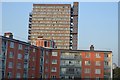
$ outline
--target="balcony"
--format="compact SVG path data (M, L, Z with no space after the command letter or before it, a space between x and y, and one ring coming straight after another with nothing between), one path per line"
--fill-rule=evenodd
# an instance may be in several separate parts
M29 22L29 28L31 28L31 24Z
M29 17L32 17L32 13L31 14L30 12Z
M29 22L32 22L32 18L29 18Z
M28 33L31 34L31 30L29 30Z
M79 67L80 69L81 65L82 64L60 64L60 67Z
M24 63L28 63L28 60L26 59L25 58Z
M74 71L64 71L66 72L60 71L61 73L59 74L64 75L80 75L81 73L82 72Z
M3 55L2 58L2 60L5 60L5 55Z
M67 59L65 60L70 59L81 59L81 57L79 56L61 56L61 59Z

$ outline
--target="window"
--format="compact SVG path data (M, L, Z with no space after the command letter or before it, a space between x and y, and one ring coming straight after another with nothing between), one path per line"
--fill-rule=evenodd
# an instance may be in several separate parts
M22 50L22 44L19 44L18 47L19 50Z
M33 52L35 52L35 48L34 47Z
M47 47L47 41L44 41L44 47Z
M18 74L17 72L16 77L16 78L20 78L21 77L19 72Z
M109 65L109 62L108 61L104 61L104 65L107 66Z
M51 78L56 78L56 76L54 75L52 75Z
M48 56L48 51L46 51L46 56Z
M9 62L8 64L8 68L13 68L13 62Z
M13 58L13 52L10 52L9 54L9 58Z
M10 48L14 48L14 42L10 42Z
M52 64L57 64L57 60L55 58L53 61L52 59Z
M12 78L12 72L8 72L8 78Z
M96 77L95 80L101 80L100 77Z
M52 56L57 56L59 54L56 52L52 52Z
M101 70L99 69L95 69L95 74L101 74Z
M85 56L86 58L90 58L90 53L86 53Z
M108 57L108 54L104 54L104 57Z
M34 78L34 74L33 75L32 73L31 78Z
M100 64L101 66L100 61L96 61L96 66L100 66Z
M32 66L32 70L35 70L35 66Z
M48 78L48 74L45 74L45 79Z
M19 53L18 55L18 59L22 59L22 54Z
M100 54L98 53L96 53L96 58L100 58Z
M35 61L35 57L33 55L32 60L33 61Z
M51 72L56 72L57 71L56 67L52 67Z
M65 74L64 73L66 72L66 68L61 68L61 73Z
M17 63L17 69L21 69L21 63Z
M85 61L85 65L90 65L90 61Z
M85 68L85 73L90 73L90 69L89 68Z
M48 63L48 59L46 59L45 63L47 64Z
M23 78L27 78L27 75L24 71Z

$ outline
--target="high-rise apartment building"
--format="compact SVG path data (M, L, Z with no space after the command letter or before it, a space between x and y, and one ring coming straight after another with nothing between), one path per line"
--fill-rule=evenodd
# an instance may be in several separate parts
M33 45L37 44L36 43L36 39L39 37L37 36L43 36L44 39L48 39L52 40L52 39L54 40L56 44L56 48L59 49L75 49L73 50L77 49L77 44L78 28L78 9L79 3L74 1L73 6L70 4L33 4L33 9L29 16L29 32L28 30L29 34L28 36L29 42Z

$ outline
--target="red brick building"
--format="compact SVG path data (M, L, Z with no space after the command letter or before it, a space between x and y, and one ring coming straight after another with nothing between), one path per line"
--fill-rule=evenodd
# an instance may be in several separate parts
M67 79L86 78L111 78L112 74L112 51L108 51L94 50L94 46L92 45L90 48L90 50L78 50L60 49L56 49L52 47L54 46L39 46L40 44L37 46L30 45L29 43L14 39L13 40L13 35L10 33L6 33L5 36L0 36L0 40L2 45L2 47L0 55L0 63L3 65L0 65L0 73L1 78L59 78L64 79L69 78ZM38 39L38 43L39 42L43 41L43 44L46 40L44 39ZM47 41L49 41L48 39Z

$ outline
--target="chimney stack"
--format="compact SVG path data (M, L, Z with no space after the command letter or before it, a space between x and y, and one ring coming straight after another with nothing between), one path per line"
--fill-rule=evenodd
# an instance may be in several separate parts
M91 52L92 51L94 51L94 46L92 44L90 47Z
M10 32L6 32L8 33L4 33L4 36L9 38L13 39L13 34Z

